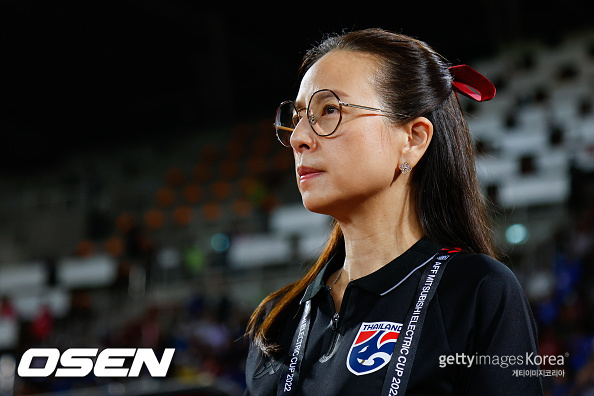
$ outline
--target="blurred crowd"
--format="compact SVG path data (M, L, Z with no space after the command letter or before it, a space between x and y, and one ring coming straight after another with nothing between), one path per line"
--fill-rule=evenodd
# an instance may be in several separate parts
M576 220L570 226L559 231L554 238L554 251L551 265L552 269L551 277L552 285L550 292L533 302L533 310L539 330L540 355L565 355L565 376L543 377L546 395L555 396L567 395L584 396L594 394L594 245L594 205L576 213Z

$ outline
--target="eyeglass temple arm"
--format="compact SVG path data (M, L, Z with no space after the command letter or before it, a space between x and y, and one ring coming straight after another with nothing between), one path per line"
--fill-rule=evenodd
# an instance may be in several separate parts
M276 129L290 131L292 131L290 132L294 131L294 128L292 128L286 127L275 123L273 124Z
M376 108L366 106L358 105L347 103L341 101L341 104L344 106L357 108L365 110L373 111L377 111L383 113L397 117L402 117L407 118L408 116L403 114L397 113L392 112Z

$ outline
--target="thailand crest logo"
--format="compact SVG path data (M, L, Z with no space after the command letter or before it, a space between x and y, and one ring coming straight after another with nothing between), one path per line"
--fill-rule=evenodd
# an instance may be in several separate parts
M376 371L382 368L389 362L397 339L403 324L391 322L363 322L351 347L347 359L347 367L349 371L358 376L368 374Z

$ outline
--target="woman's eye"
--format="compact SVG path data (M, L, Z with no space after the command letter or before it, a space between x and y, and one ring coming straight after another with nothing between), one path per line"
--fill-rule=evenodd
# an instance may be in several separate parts
M340 109L335 105L325 105L323 109L322 115L336 115L339 113Z

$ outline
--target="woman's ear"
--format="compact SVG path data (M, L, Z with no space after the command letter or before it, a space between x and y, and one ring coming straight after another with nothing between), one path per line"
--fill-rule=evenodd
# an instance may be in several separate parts
M417 164L424 154L430 144L433 134L433 125L431 121L425 117L417 117L403 126L407 134L407 142L403 148L402 157L402 161L408 163L413 168Z

